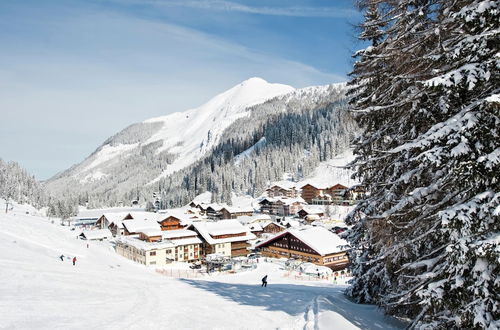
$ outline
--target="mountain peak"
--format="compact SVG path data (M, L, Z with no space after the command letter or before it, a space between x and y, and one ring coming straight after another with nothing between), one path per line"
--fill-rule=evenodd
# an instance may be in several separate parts
M244 85L260 83L261 84L271 84L264 79L259 77L252 77L243 81L240 85Z

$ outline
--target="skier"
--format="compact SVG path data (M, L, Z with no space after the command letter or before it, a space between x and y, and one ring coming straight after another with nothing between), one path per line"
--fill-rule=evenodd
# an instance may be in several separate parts
M262 279L262 285L260 286L264 287L267 287L267 279L268 275L265 275Z
M76 263L77 259L75 256L72 260L74 266Z
M64 261L64 255L63 254L59 257L61 260L62 261Z

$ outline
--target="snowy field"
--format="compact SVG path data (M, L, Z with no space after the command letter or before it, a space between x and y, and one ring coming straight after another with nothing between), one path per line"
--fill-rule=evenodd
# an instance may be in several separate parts
M57 220L53 225L48 219L26 214L26 210L15 208L13 212L0 214L0 329L346 329L372 329L383 330L404 328L403 324L386 317L373 306L353 304L342 295L343 286L317 282L300 282L286 277L276 264L260 263L256 270L238 274L214 276L202 279L175 279L157 274L153 269L138 265L115 254L108 242L91 242L88 249L85 242L76 238L77 233L59 225ZM260 280L267 273L269 284L267 288L260 287ZM76 267L71 264L70 258L77 256ZM62 254L69 257L63 261L58 258Z

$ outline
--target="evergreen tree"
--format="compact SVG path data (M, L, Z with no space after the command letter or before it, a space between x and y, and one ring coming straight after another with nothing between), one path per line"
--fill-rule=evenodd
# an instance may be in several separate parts
M365 131L356 144L357 159L354 163L359 177L370 192L369 197L359 205L349 220L355 225L349 239L354 247L351 257L355 279L347 293L360 302L376 303L384 307L388 313L412 318L411 328L455 329L495 329L500 327L500 256L499 181L500 165L499 133L500 121L498 37L499 8L495 1L443 1L411 0L395 2L365 0L365 7L371 4L384 11L383 37L356 56L360 57L353 70L353 108ZM365 29L361 35L367 39L375 33Z

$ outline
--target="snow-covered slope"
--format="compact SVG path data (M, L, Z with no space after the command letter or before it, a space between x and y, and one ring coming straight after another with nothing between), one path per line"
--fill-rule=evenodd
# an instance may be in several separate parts
M114 253L108 242L91 242L88 249L87 242L75 239L76 233L40 217L14 212L0 214L0 293L0 329L350 329L401 329L401 325L381 314L375 306L353 304L341 294L345 287L321 281L303 282L287 277L278 265L261 262L256 270L238 274L209 277L205 279L176 279L156 274L153 270L134 263ZM260 288L260 278L267 274L269 284L267 288ZM76 265L72 266L70 259L59 260L61 253L68 258L77 257Z
M54 179L70 176L76 179L82 184L107 178L114 175L120 163L130 157L147 154L164 160L159 174L154 178L153 182L191 164L209 151L218 141L223 131L236 120L249 114L248 108L272 98L295 91L293 87L286 85L269 83L260 78L251 78L216 96L200 107L159 117L146 120L142 123L131 125L108 140L84 161Z
M178 155L177 159L164 170L161 177L166 176L194 162L216 145L225 129L237 119L249 115L248 107L261 103L274 97L288 93L295 89L291 86L279 84L271 84L260 78L251 78L223 93L218 95L205 104L198 108L148 120L144 123L162 123L161 129L144 143L152 143L156 141L163 141L163 145L159 148L158 152L165 151Z

